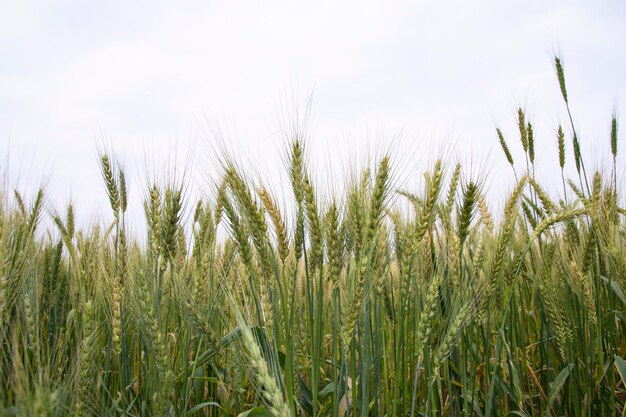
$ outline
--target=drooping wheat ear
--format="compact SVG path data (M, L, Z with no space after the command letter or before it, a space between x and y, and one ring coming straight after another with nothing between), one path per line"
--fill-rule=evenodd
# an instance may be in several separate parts
M343 343L343 348L348 349L354 335L354 331L357 323L366 297L369 296L366 292L369 262L370 260L368 256L361 256L356 272L357 278L356 287L348 308L346 316L341 331L341 336ZM370 250L366 246L364 250Z
M122 213L125 213L127 208L127 193L128 195L127 189L127 185L124 171L121 168L119 171L119 181L120 203L120 208Z
M556 290L550 283L551 277L544 277L539 285L539 290L545 304L549 319L555 327L557 343L557 347L562 360L567 361L567 345L570 333L566 325L567 320L562 311L558 306L560 304L556 301L555 290Z
M0 329L4 328L4 314L6 310L8 310L9 303L8 296L9 296L8 291L8 277L5 275L0 275ZM2 332L0 332L0 337L2 336ZM0 340L1 342L1 337Z
M216 193L216 199L214 208L215 220L214 220L216 227L220 222L222 217L223 211L222 200L223 196L226 192L228 184L225 176L220 183Z
M532 124L528 121L527 127L528 149L529 158L532 165L533 164L534 164L535 157L534 136Z
M176 235L176 259L177 265L180 269L185 265L187 258L188 253L187 250L187 240L185 235L185 231L183 225L179 225Z
M414 238L415 234L414 223L409 223L404 228L402 235L404 250L403 249L404 254L400 261L400 269L403 279L401 290L403 294L402 298L408 301L414 293L417 283L414 272L417 268L413 269L416 265L418 252L420 247ZM422 249L426 241L430 233L426 233L424 238L422 241ZM425 261L421 266L423 271L425 271Z
M471 316L473 308L472 307L472 301L468 301L457 311L454 317L448 326L444 337L435 352L433 365L435 374L452 350L455 339L461 330L469 320Z
M161 235L162 255L167 259L173 259L176 253L176 235L180 223L182 207L182 191L168 188L165 194L165 202L162 214L161 227Z
M494 291L500 291L501 289L499 285L500 275L504 265L506 249L514 233L515 225L517 217L517 212L518 202L528 178L525 173L518 182L508 199L505 205L503 217L503 223L500 230L496 244L495 254L492 262L489 277L489 281L485 290L485 295L482 299L482 304L480 310L481 315L486 308L489 300Z
M509 197L505 205L504 212L504 216L503 220L505 224L514 221L514 216L519 198L528 180L528 175L524 174L520 179L516 185L513 191Z
M489 210L488 205L483 193L478 192L478 196L477 200L478 204L478 208L480 213L481 219L485 227L489 233L492 233L494 229L494 223L493 218Z
M580 146L576 133L574 133L573 136L573 147L575 162L576 168L578 173L580 174L581 166L581 153Z
M373 257L376 263L375 268L373 268L376 288L377 297L383 297L384 289L387 282L387 272L389 268L388 239L388 233L386 225L383 223L379 229L376 250Z
M543 219L535 229L531 237L531 241L535 239L540 235L547 229L552 226L558 223L575 218L588 213L588 210L585 208L572 208L563 210Z
M572 261L570 266L580 288L584 304L589 318L593 326L595 326L597 322L596 305L594 291L594 283L591 275L588 270L581 270L576 263Z
M100 158L101 165L101 169L102 173L105 183L109 199L110 205L114 213L115 217L117 221L119 215L120 201L118 186L114 175L112 166L111 161L108 155L104 154Z
M303 183L304 196L306 217L307 219L310 237L310 242L313 259L312 260L313 269L316 269L322 265L323 259L323 236L315 193L309 177L305 176Z
M367 234L367 242L371 242L373 240L382 219L383 211L389 191L389 184L390 172L389 159L386 155L381 161L379 167L374 186L373 195L372 193L369 217L369 224Z
M389 231L386 223L380 221L378 231L377 247L375 257L377 262L375 276L377 295L383 299L386 314L389 319L393 321L393 312L391 306L391 276L389 273L391 260L389 236Z
M461 164L457 163L451 179L446 200L446 205L445 210L444 217L449 218L455 203L456 195L460 177L461 173Z
M277 241L277 247L280 259L284 263L289 253L289 245L287 229L279 209L272 197L265 187L261 187L258 193L261 200L270 217L275 230Z
M290 178L295 198L298 205L301 205L304 197L303 192L304 166L304 152L302 144L298 138L292 144L290 156Z
M592 183L592 187L590 199L586 206L588 208L591 220L592 220L592 227L590 233L596 233L599 224L601 224L600 216L601 210L605 209L606 205L606 201L603 201L602 195L603 191L602 176L599 171L595 171Z
M230 224L230 231L235 241L241 259L249 275L254 277L255 273L255 270L252 259L252 252L246 232L229 198L227 193L223 193L220 200L222 207Z
M581 268L583 274L587 274L592 269L596 248L597 243L596 232L595 234L592 228L589 232L585 243Z
M279 385L274 377L270 372L270 369L252 332L237 309L235 309L237 320L243 341L252 365L255 371L254 375L257 379L258 385L262 391L262 395L271 414L277 417L289 417L291 413Z
M564 99L565 103L568 103L568 100L566 86L565 82L564 71L561 61L559 57L555 57L555 67L557 74L558 80L563 99Z
M612 189L606 190L605 195L605 199L604 210L606 214L606 217L610 220L612 224L619 224L620 220L619 218L619 214L622 213L626 214L626 210L618 207L617 190L615 183L616 180L614 175L614 184ZM1 236L1 230L0 233Z
M41 213L43 205L44 195L43 189L39 189L35 198L28 220L27 224L27 228L32 237L34 234L41 217Z
M204 206L202 200L199 200L196 205L196 208L194 212L193 220L193 224L198 223L202 217L204 213Z
M421 314L420 316L418 328L416 352L421 361L423 355L423 351L427 344L429 338L434 326L433 326L436 310L439 304L439 297L440 287L442 280L442 276L440 273L436 273L430 283Z
M531 210L528 201L530 201L530 199L525 199L525 201L522 201L521 206L524 214L532 229L536 228L538 222L536 217Z
M155 365L158 381L158 386L157 391L153 393L152 399L159 414L164 415L169 415L168 411L169 407L169 392L174 380L174 375L168 368L168 354L163 334L160 329L159 325L154 309L154 304L152 299L152 295L147 285L145 277L140 274L136 282L135 289L137 293L138 306L141 312L140 316L143 323L142 330L146 332L146 338L150 344L151 352L155 360Z
M535 191L540 200L542 204L543 209L547 215L550 215L558 209L557 206L543 189L535 180L534 178L529 178L529 182Z
M523 198L524 202L526 202L534 214L534 216L539 218L543 218L545 215L544 209L540 207L535 202L530 196L524 195Z
M524 152L528 152L528 133L525 120L525 114L522 108L518 108L518 126L520 134L520 137L522 145Z
M94 313L93 304L90 299L84 305L83 333L80 350L79 369L79 375L78 388L75 412L75 416L80 416L87 415L89 407L88 405L91 391L94 389L92 383L92 363L94 359L95 352L94 339Z
M36 314L31 303L31 297L28 291L24 295L24 300L23 300L27 326L28 342L28 346L31 351L33 356L34 366L38 366L39 350L39 328L36 317Z
M62 219L58 216L54 215L53 218L54 221L57 226L58 227L61 234L62 238L69 242L69 240L67 228Z
M203 262L208 259L209 255L207 251L208 246L214 237L214 226L212 214L209 204L205 206L201 200L197 203L193 218L194 232L193 230L194 243L191 257L196 261L196 265L205 271Z
M432 243L433 239L432 234L433 233L427 232L424 237L422 241L421 248L422 258L423 256L422 265L422 270L423 280L428 281L430 280L434 270L433 259ZM418 283L416 279L412 279L411 282L412 286L409 291L409 294L412 294L414 290L414 286Z
M571 179L567 180L569 186L575 194L580 200L584 202L588 200L587 199L582 191Z
M484 283L480 281L481 276L481 272L485 263L486 257L487 236L489 236L492 232L487 229L483 230L480 234L479 240L476 246L476 251L475 249L472 265L472 277L474 285L479 285L483 287Z
M112 340L114 352L119 355L121 351L121 303L122 291L121 284L117 276L113 276L111 285L112 297Z
M203 240L205 247L210 249L210 253L207 253L207 257L214 258L214 246L216 241L217 225L218 222L211 209L211 205L207 202L201 222L201 229L203 232Z
M404 190L396 190L397 193L407 198L412 205L416 213L420 212L421 201L419 197L415 194Z
M241 211L250 229L254 246L258 255L259 264L264 277L269 277L271 272L270 260L268 254L269 244L267 232L267 227L263 213L254 200L246 184L241 176L231 164L226 174L228 178L229 185Z
M441 188L442 176L443 176L441 160L438 160L435 165L434 172L428 188L428 193L421 216L416 228L416 232L414 238L414 244L419 243L428 229L435 216L435 209Z
M369 287L366 279L374 275L373 270L377 264L375 259L378 240L368 239L369 232L366 228L366 237L361 250L366 251L360 254L358 266L357 275L357 283L355 292L350 304L345 322L342 331L344 343L344 349L347 349L352 339L356 325L362 309L366 297L369 297ZM380 202L373 202L381 207L373 210L379 211L378 216L382 210L382 208L386 185L388 178L388 173L383 172L388 170L387 162L383 161L381 164L382 174L382 179L380 171L375 186L381 189L376 191L379 195ZM362 189L366 189L368 183L362 182ZM372 216L377 214L374 212L370 212L370 227Z
M333 202L330 207L326 216L327 229L328 270L329 276L335 290L339 288L339 280L341 272L343 268L343 240L340 235L339 216L336 204Z
M150 188L148 201L144 201L144 208L148 224L148 240L151 250L157 255L160 248L160 241L161 235L160 231L161 227L160 223L161 219L161 199L160 192L155 183Z
M300 260L303 254L304 246L304 213L302 209L298 209L297 212L295 225L294 238L294 249L296 263Z
M363 225L363 212L362 201L359 190L357 186L353 186L349 193L348 200L348 220L347 218L349 244L354 254L355 259L359 258L361 254Z
M478 187L474 182L470 182L466 188L464 195L463 205L461 207L458 214L458 234L461 246L463 245L469 233L469 229L472 219L474 210L479 192Z
M391 222L393 226L393 241L394 243L395 257L398 262L402 259L405 248L405 243L404 234L405 226L402 217L401 213L397 210L392 210L389 215Z
M128 248L125 229L123 228L119 230L118 245L118 274L120 282L124 283L126 279L128 271Z
M167 342L165 336L158 327L158 323L153 309L148 290L145 286L143 279L140 288L142 300L142 310L144 311L146 323L153 346L156 365L159 380L158 391L153 394L153 400L161 415L169 415L170 403L169 398L175 377L168 365L168 359Z
M193 274L192 281L192 301L194 305L202 305L207 299L208 293L206 275L199 273L195 273L197 274ZM202 264L202 261L197 261L196 265L201 271L205 271L209 269L208 265ZM196 255L196 259L207 259L204 256Z
M297 210L294 234L294 248L296 261L299 261L303 253L304 243L304 218L303 207L304 191L303 187L304 175L304 152L302 144L299 139L295 139L290 150L290 179L297 205Z
M450 280L453 285L458 285L460 281L460 266L459 261L460 255L461 241L459 236L452 227L447 234L448 254L448 271Z
M386 316L391 322L395 322L395 317L393 301L393 296L392 281L393 280L389 279L385 281L386 283L384 290L383 296L383 300L385 311Z
M557 133L558 146L559 162L561 169L563 169L565 164L565 136L562 127L559 125Z
M514 161L501 130L498 128L496 128L496 132L502 149L509 164L513 166L514 165Z
M14 195L20 214L25 217L26 215L26 209L25 204L21 195L15 188L14 191Z
M618 127L617 118L615 112L613 113L611 124L611 149L612 155L615 159L617 155L617 147Z
M68 235L68 239L71 241L74 236L75 231L75 227L74 212L73 205L70 203L67 208L66 215L66 231Z

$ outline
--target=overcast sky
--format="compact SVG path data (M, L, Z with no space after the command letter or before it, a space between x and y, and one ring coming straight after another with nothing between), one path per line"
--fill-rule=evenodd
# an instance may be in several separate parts
M471 176L488 167L484 180L494 196L512 183L497 141L495 127L502 126L520 166L521 150L515 128L516 108L523 105L536 126L538 171L549 179L556 175L556 126L567 121L552 63L556 51L563 56L573 113L590 166L606 166L611 112L623 113L626 81L626 1L532 1L520 3L496 1L303 1L54 1L0 0L0 151L9 155L0 162L11 187L48 186L51 207L62 208L71 198L79 210L97 217L106 198L96 159L98 144L114 150L131 177L131 197L138 208L148 176L159 172L176 148L179 167L184 164L193 187L210 191L209 177L216 167L216 153L224 147L278 185L283 162L285 131L303 115L308 98L312 98L307 141L312 164L324 168L338 161L337 178L357 153L381 152L391 147L403 179L419 176L442 150L452 148L454 157L472 166Z

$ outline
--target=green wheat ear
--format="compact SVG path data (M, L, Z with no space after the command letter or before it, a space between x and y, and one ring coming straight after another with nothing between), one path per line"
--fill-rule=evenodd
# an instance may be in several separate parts
M499 141L502 149L509 164L513 166L514 162L513 158L507 145L504 137L500 129L498 127L496 130Z
M389 158L385 156L380 163L375 183L374 191L372 197L370 212L368 234L367 238L368 242L372 241L382 219L383 211L388 193L388 187L390 172Z
M617 156L617 146L618 126L617 119L615 113L614 113L612 117L611 126L611 151L614 158Z
M108 155L105 154L101 156L101 169L102 173L105 183L110 204L116 218L117 219L120 206L120 199L119 192L116 179L114 175L111 161Z
M313 265L317 266L323 261L323 238L315 192L308 176L305 175L303 182L305 209L306 216L308 223L311 242L311 248L313 256Z
M287 229L279 209L270 193L265 187L262 187L258 190L258 194L273 223L277 241L277 248L281 261L285 263L289 250L289 242Z
M518 126L520 134L520 138L524 152L528 152L528 133L526 124L525 119L525 115L524 111L520 108L518 108Z
M328 273L334 289L339 288L339 277L342 269L343 261L343 240L340 234L339 215L336 203L334 201L328 210L326 217L326 221L328 261Z
M578 140L577 136L574 132L573 139L573 147L575 163L577 172L580 173L581 169L581 155L580 144Z
M558 146L559 162L561 169L563 169L565 164L565 142L564 133L562 127L559 125L557 133Z
M470 182L465 191L463 204L458 215L458 233L461 246L467 237L469 232L469 227L471 223L474 209L478 196L478 186L474 182Z
M534 164L535 157L534 136L532 124L528 121L527 127L528 151L529 158L531 163Z
M445 206L443 216L448 220L451 214L456 198L457 189L461 173L462 167L460 163L457 163L451 179L449 184L448 193L445 202Z
M128 194L127 189L126 179L124 171L120 169L119 172L119 181L120 203L120 208L123 214L127 209L127 203L128 199L127 194Z
M564 70L562 65L561 60L559 57L555 57L555 66L559 83L560 88L563 98L566 103L568 103L568 99L565 81Z
M75 230L74 213L73 205L70 203L67 208L66 221L66 228L68 236L70 240L74 237Z

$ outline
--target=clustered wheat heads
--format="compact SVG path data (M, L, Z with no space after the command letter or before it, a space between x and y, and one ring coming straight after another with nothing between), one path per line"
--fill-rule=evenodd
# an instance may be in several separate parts
M144 193L145 237L139 240L126 225L132 185L114 156L101 155L100 167L110 210L106 223L80 229L72 203L62 215L51 214L53 230L44 229L48 204L43 189L31 196L15 191L0 199L0 381L0 415L118 416L327 415L510 415L612 416L624 414L625 385L626 233L624 200L617 186L618 120L612 115L609 144L613 161L612 177L597 171L587 186L578 136L572 126L574 160L566 162L564 129L558 126L556 146L564 189L557 194L534 174L539 134L521 108L514 121L527 162L526 173L512 171L515 184L499 211L480 181L465 179L463 166L435 162L425 176L423 191L404 189L393 199L393 159L385 156L352 177L345 185L324 183L307 164L304 142L295 136L288 151L289 196L268 188L263 178L253 178L235 163L227 162L214 190L199 202L190 202L184 184L150 182ZM507 162L513 167L513 153L499 128L495 130ZM569 113L562 62L556 59L557 77ZM566 163L576 168L580 178L566 179Z

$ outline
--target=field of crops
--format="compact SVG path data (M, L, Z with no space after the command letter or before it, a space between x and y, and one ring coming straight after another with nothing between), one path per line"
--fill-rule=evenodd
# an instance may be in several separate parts
M305 143L292 137L288 163L292 189L286 201L228 161L221 181L205 201L186 201L184 188L155 183L145 188L146 238L132 238L127 228L127 182L113 155L101 154L100 167L111 210L108 224L76 231L72 205L59 217L45 209L45 191L29 196L6 189L0 204L0 415L19 416L237 416L359 416L603 416L626 415L626 230L616 161L618 143L617 120L613 118L611 133L612 168L600 173L587 170L573 124L559 128L555 138L561 167L576 166L574 179L563 178L561 192L548 194L534 175L535 147L532 125L521 108L518 117L519 134L511 139L496 131L516 182L500 212L492 211L482 188L460 165L446 166L439 161L429 168L422 190L398 190L393 187L393 161L383 155L345 186L345 194L323 199L321 191L337 188L315 182L306 162ZM506 143L524 148L525 160L513 160ZM556 65L565 106L570 110L561 66ZM182 223L184 206L190 213L191 226ZM49 231L39 226L50 215Z

